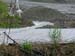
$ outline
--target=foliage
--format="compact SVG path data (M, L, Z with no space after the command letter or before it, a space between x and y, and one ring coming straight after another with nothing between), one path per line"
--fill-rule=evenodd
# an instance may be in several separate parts
M33 20L27 19L25 19L25 16L22 20L22 25L25 27L34 25L32 21Z
M0 27L3 28L10 28L8 27L12 28L15 27L19 27L21 22L20 17L16 15L14 16L10 16L8 13L8 8L7 4L1 1L0 2Z
M11 16L8 14L8 5L5 3L1 1L0 2L0 28L11 28L24 27L22 26L26 27L24 26L29 26L33 25L31 20L25 20L24 21L25 17L23 18L22 16L22 18L17 15Z
M7 11L7 4L1 1L0 2L0 13L8 12Z
M59 44L61 35L61 33L60 29L56 28L55 29L51 29L50 34L50 35L53 45L52 55L55 56L57 56L58 49L59 47L58 48Z
M61 35L61 30L57 28L53 28L55 29L51 29L50 33L50 37L51 37L53 43L58 43L60 39Z
M70 27L74 28L75 26L75 21L69 21L71 22L67 22L69 27Z
M17 16L11 16L7 15L6 18L2 18L0 23L0 27L5 28L10 28L19 27L19 26L21 22L19 17Z
M25 42L21 45L23 49L29 52L31 52L32 48L32 44L29 42Z
M6 3L2 2L1 0L0 3L0 19L6 17L8 8Z

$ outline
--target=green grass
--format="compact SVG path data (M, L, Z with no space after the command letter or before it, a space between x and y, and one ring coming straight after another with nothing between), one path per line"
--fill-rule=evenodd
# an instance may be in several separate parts
M28 52L31 52L32 48L32 44L29 42L23 42L25 43L21 44L22 49L23 49Z

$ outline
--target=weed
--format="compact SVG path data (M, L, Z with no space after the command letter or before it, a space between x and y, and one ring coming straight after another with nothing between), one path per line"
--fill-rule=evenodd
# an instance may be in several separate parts
M28 52L31 52L32 48L32 44L29 42L24 42L21 46L22 48Z
M55 29L51 29L50 34L50 38L51 38L53 45L52 43L53 48L52 52L52 56L57 56L58 54L57 55L58 51L58 48L61 35L61 30L57 28L53 28Z

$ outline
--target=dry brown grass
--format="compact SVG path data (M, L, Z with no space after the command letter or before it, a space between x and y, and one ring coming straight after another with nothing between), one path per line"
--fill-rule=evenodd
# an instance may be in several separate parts
M0 56L69 56L75 56L75 44L71 43L67 43L69 44L61 44L56 47L58 49L54 49L54 48L53 44L33 44L32 47L33 45L32 50L36 51L31 53L34 53L30 55L31 54L27 55L26 54L24 55L24 53L22 53L22 51L17 47L13 45L12 46L6 45L0 45ZM55 52L56 52L56 53L55 54Z
M48 44L37 44L39 45L35 44L33 47L33 49L34 49L42 53L43 56L75 56L75 44L71 43L67 43L69 44L61 44L56 47L57 48L56 51L56 55L54 52L55 50L53 45L51 44L52 45Z
M0 56L1 56L1 54L4 56L21 56L22 54L22 53L18 48L17 46L13 46L5 45L0 45Z

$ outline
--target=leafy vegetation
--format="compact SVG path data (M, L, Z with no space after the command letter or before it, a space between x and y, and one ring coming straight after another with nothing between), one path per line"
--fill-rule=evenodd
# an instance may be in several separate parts
M1 1L0 2L0 28L10 28L8 27L12 28L21 27L29 26L33 25L32 20L22 20L25 18L21 18L17 15L11 16L7 13L9 12L8 9L8 5L5 3Z
M21 21L19 17L17 15L13 16L10 16L8 13L8 8L7 4L1 1L0 2L0 27L5 28L7 28L11 27L11 28L15 27L19 27L20 21Z
M26 42L21 45L24 50L30 52L31 52L32 48L32 44L30 42Z
M7 5L8 4L3 3L5 2L0 1L0 18L2 18L6 17L8 8Z
M52 40L53 44L59 43L59 41L61 37L61 29L57 28L53 28L55 29L51 29L50 32L50 37Z
M72 22L67 22L69 27L70 25L73 29L75 26L75 21L70 21Z
M60 29L56 28L55 29L51 29L50 33L50 37L52 41L53 44L52 47L53 45L52 56L57 56L58 49L59 47L58 48L61 36L61 32Z

